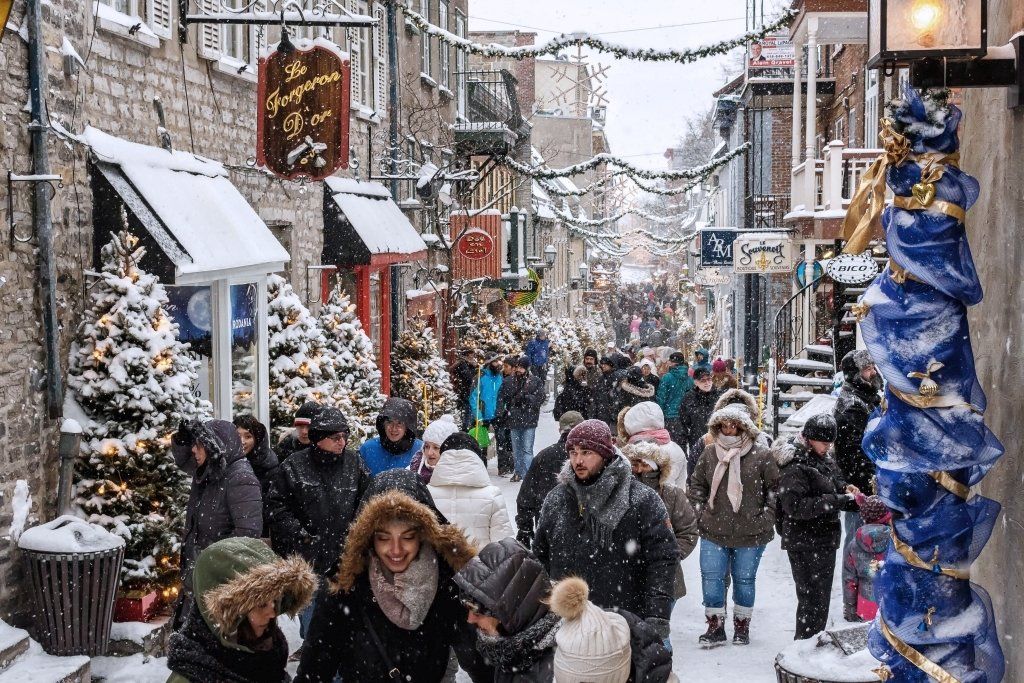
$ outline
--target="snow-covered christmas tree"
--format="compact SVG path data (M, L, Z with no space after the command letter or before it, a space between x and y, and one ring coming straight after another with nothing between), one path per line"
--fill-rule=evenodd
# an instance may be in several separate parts
M289 283L279 275L269 275L268 280L268 315L270 404L271 426L277 436L292 426L295 411L306 401L322 402L329 399L347 415L352 413L345 395L334 396L334 386L330 358L324 357L327 352L327 340L316 319L304 305Z
M88 519L125 538L126 547L121 579L122 589L161 590L168 599L177 593L179 548L189 488L189 476L175 465L169 449L172 434L183 420L209 417L210 405L197 396L198 362L189 355L189 345L177 341L178 325L166 314L167 293L156 277L137 267L144 254L135 235L120 231L101 251L102 269L90 294L90 302L70 351L68 379L70 390L69 405L79 407L84 418L81 452L75 468L75 502Z
M714 317L707 317L703 322L700 330L696 336L696 343L701 347L713 351L717 341L717 334L716 321Z
M600 357L604 355L607 344L612 339L609 333L610 325L606 325L601 319L591 316L579 317L574 320L578 341L584 349L590 348L596 350Z
M522 353L522 348L507 321L500 321L488 312L484 311L466 316L455 323L458 332L460 348L477 348L483 355L485 359L495 355L517 355Z
M453 413L459 406L444 359L440 356L433 329L424 323L416 321L400 335L391 356L391 372L392 394L412 401L417 407L421 426L425 425L447 413Z
M386 398L381 392L382 376L376 362L373 345L356 314L356 308L345 291L338 286L332 292L326 303L322 306L318 318L319 324L325 335L332 376L335 383L330 400L335 403L340 399L347 402L351 409L346 414L352 428L352 440L358 444L376 435L376 419Z

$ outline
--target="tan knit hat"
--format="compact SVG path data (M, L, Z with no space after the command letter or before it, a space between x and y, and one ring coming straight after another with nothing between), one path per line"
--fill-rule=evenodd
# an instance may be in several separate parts
M553 586L550 601L551 610L564 619L555 636L556 646L553 663L555 683L626 683L631 671L630 630L625 618L618 614L604 611L588 600L589 588L584 580L569 576Z

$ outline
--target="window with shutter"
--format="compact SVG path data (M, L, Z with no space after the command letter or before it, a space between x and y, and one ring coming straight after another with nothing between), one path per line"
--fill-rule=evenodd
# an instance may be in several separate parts
M456 49L455 79L457 110L457 115L461 117L465 117L467 104L466 99L467 60L465 51L461 49ZM456 35L466 38L466 17L458 10L456 10Z
M359 76L362 72L362 42L361 29L352 27L348 31L348 37L351 73L351 102L354 107L358 107L364 100L363 81ZM359 14L359 0L348 0L348 10L355 14Z
M171 38L172 18L171 0L149 0L148 7L147 22L154 33L165 40Z
M221 55L222 33L222 24L199 24L199 55L204 58L209 59L219 59ZM196 0L204 12L217 12L219 3L215 0Z
M420 34L421 44L421 73L432 76L431 53L431 39L428 33L424 32ZM421 0L420 10L422 15L429 23L430 19L430 4L429 0Z
M439 56L439 81L442 87L448 88L450 83L449 78L450 62L450 49L446 42L438 40ZM439 11L438 26L446 31L449 30L449 8L447 0L440 0L439 5Z
M374 7L374 15L378 22L373 29L374 71L374 109L382 117L386 115L388 96L388 63L384 29L387 24L385 7L379 1Z

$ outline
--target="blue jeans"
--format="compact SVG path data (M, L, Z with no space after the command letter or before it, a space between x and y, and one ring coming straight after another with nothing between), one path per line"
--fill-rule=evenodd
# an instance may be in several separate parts
M300 625L300 637L304 639L307 637L309 625L312 618L316 602L315 595L313 599L307 607L300 612L298 616Z
M734 548L723 547L703 538L700 541L700 566L702 578L703 603L708 613L725 614L725 579L727 572L731 574L733 583L734 615L748 619L755 600L755 580L757 571L765 546Z
M515 472L521 478L525 476L533 459L534 453L533 453L536 429L535 427L520 429L510 429L511 442L514 459Z

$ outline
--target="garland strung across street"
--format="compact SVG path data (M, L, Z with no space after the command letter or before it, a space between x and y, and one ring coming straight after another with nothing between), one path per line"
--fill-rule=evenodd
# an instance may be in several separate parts
M970 582L970 567L985 546L1000 511L998 502L971 492L1004 454L1004 447L983 421L987 400L976 373L966 309L983 298L964 223L965 213L979 197L979 182L958 168L960 109L948 104L944 93L920 93L908 87L903 99L895 101L883 126L884 154L871 166L850 206L845 227L848 254L865 249L880 218L891 260L854 307L866 345L887 383L883 409L872 416L863 440L863 448L876 465L878 493L893 512L892 542L873 587L880 612L870 631L869 650L882 664L876 672L881 679L908 683L985 681L993 683L1002 679L1004 663L990 600L984 589ZM893 205L881 212L886 182L895 196Z
M518 60L548 56L555 56L567 47L588 47L598 52L612 55L616 58L656 62L692 63L702 59L726 54L736 48L759 42L766 37L788 26L796 15L795 11L787 10L775 21L759 29L722 42L685 50L644 48L633 48L611 42L585 32L563 33L540 45L509 47L495 44L485 45L460 37L432 24L424 17L398 1L397 5L409 22L419 30L435 37L443 43L474 55L491 58L509 58Z
M636 178L631 176L629 170L617 170L590 184L581 188L563 189L551 184L550 180L536 179L549 194L563 198L584 196L597 189L601 189L610 183L616 177L625 176L641 190L647 193L664 196L674 196L688 192L700 184L701 180L695 180L676 188L659 188L646 185Z

